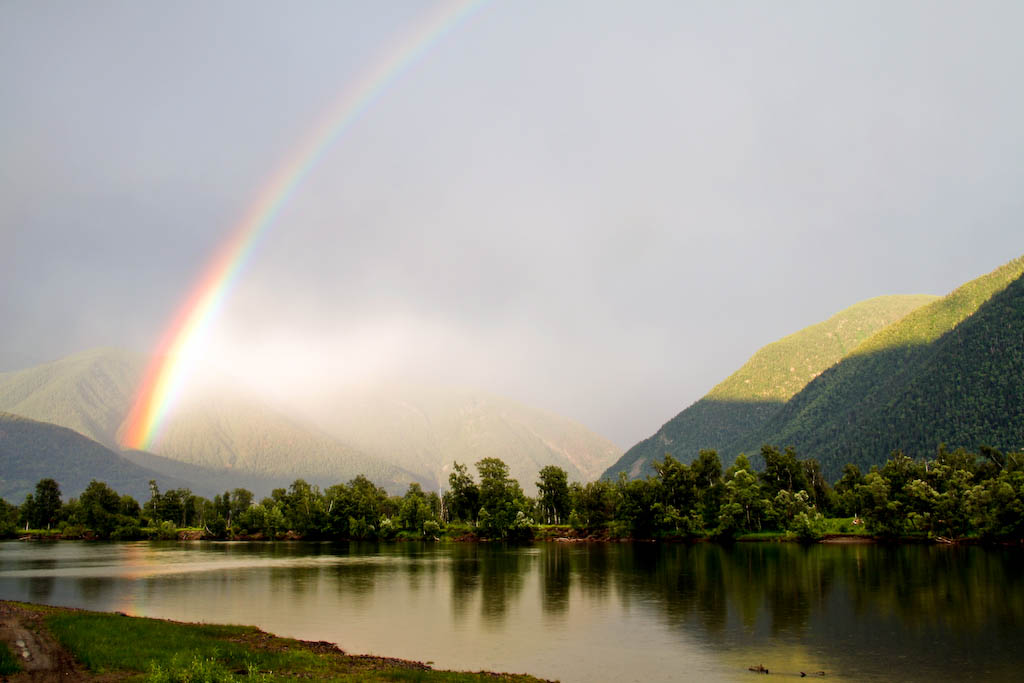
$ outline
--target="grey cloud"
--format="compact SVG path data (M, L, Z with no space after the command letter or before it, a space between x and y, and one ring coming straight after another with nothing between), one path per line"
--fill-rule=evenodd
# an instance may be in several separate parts
M211 333L219 348L265 338L277 350L306 337L305 362L338 348L354 355L381 348L375 371L417 374L501 392L571 416L627 447L693 401L763 345L860 300L883 293L944 292L1024 252L1021 228L1024 99L1015 85L1024 50L1016 34L1024 15L1019 3L597 3L495 2L486 4L408 69L327 151L266 234ZM210 255L342 89L428 11L421 3L222 3L9 3L0 7L0 85L5 93L0 122L0 320L0 364L42 360L96 345L153 345Z

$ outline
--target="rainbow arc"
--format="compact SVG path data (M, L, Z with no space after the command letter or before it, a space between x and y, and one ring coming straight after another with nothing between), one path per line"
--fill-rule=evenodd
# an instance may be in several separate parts
M391 84L437 42L483 4L484 0L460 0L442 4L349 88L345 90L319 123L273 176L216 253L168 328L145 372L132 407L119 435L122 446L131 449L148 450L157 440L168 413L180 394L188 368L193 361L209 327L217 316L257 246L280 212L329 147L358 119Z

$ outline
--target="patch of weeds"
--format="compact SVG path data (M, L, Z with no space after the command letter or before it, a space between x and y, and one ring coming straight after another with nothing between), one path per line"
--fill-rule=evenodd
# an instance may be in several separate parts
M237 681L270 681L270 677L259 673L256 667L251 664L247 667L247 674L243 676L236 675L214 658L206 658L193 654L190 659L186 653L178 653L172 657L170 661L163 664L156 662L151 663L150 672L144 680L148 683L233 683Z
M0 675L14 674L19 672L21 668L16 657L5 642L0 641Z

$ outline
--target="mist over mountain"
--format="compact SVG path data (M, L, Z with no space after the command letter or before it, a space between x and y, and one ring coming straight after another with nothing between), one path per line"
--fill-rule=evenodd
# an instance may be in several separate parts
M483 457L499 457L508 464L512 476L532 493L539 470L548 465L556 465L566 470L570 480L589 481L597 478L621 453L617 446L569 419L508 399L466 389L391 384L358 392L341 394L320 404L313 419L325 430L364 452L386 458L409 470L431 476L434 486L446 487L453 460L469 466Z
M122 454L135 463L167 476L218 488L246 486L260 493L300 478L325 487L363 474L392 492L402 491L413 481L432 489L445 485L452 461L472 464L485 457L502 457L527 490L533 490L537 472L548 463L562 466L575 481L593 479L620 454L616 446L572 421L510 400L467 391L441 389L371 390L323 403L314 420L299 410L264 403L225 382L212 381L182 398L164 420L150 453L127 451ZM142 356L113 349L96 349L18 372L0 373L0 410L71 429L117 453L122 450L119 439L146 362Z
M0 410L71 429L115 451L121 450L116 435L131 407L134 393L145 367L145 359L140 355L109 348L90 350L37 366L13 372L0 373Z

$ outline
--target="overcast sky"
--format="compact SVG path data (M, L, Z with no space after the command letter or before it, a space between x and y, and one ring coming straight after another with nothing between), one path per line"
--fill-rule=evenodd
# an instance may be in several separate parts
M385 376L479 387L568 415L626 448L647 435L742 364L759 347L871 296L894 293L943 293L1024 253L1024 39L1024 2L570 2L497 0L484 4L419 59L331 146L268 231L208 335L209 359L281 395L312 395ZM211 256L272 176L347 86L367 72L435 7L427 2L125 2L0 1L0 368L11 369L97 346L150 350Z

